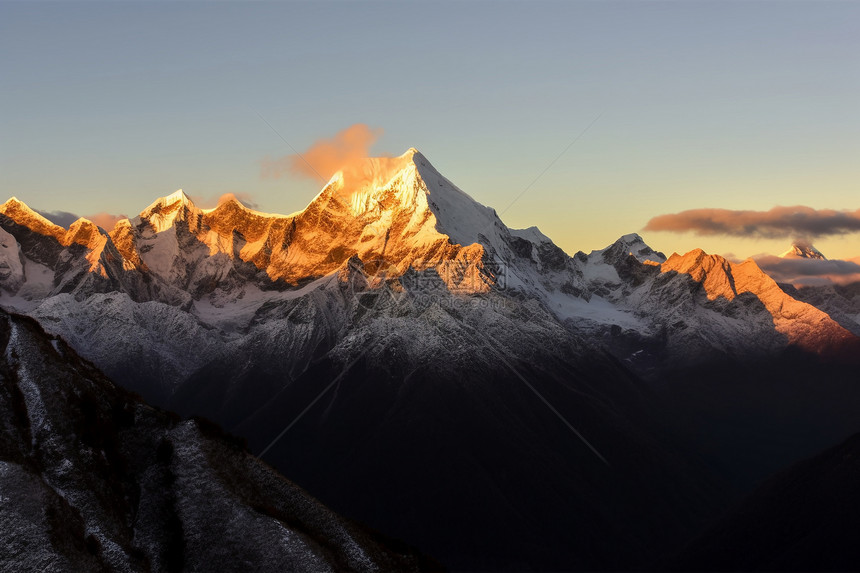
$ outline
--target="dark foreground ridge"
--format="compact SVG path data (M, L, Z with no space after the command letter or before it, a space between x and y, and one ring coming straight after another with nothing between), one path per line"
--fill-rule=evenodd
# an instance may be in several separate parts
M856 434L843 443L812 458L799 463L769 479L741 504L709 531L692 543L676 565L681 569L700 569L730 571L856 571L860 566L860 459L860 434Z
M235 571L414 570L435 568L433 563L406 549L391 550L368 532L333 513L208 423L184 420L146 405L133 395L118 388L59 339L48 337L34 320L0 311L0 476L0 571L147 571L214 570Z

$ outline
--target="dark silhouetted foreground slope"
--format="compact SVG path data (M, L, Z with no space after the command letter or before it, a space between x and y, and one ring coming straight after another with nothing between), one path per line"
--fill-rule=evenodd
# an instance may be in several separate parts
M59 339L50 339L34 321L0 311L0 494L0 571L162 571L411 570L422 565L416 557L388 550L367 533L336 515L207 423L184 421L152 408L112 384Z
M845 442L811 459L799 463L769 479L744 502L717 525L688 548L678 565L682 569L736 571L860 571L860 434L856 434Z

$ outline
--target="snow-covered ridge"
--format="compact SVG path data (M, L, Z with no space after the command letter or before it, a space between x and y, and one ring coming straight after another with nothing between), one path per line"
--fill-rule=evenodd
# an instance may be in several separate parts
M224 200L214 209L201 209L181 190L153 202L134 218L120 221L108 235L83 218L66 230L48 222L14 199L0 209L11 223L0 240L7 247L0 262L0 285L23 311L43 306L42 318L74 328L64 317L70 304L49 305L47 300L66 292L75 301L92 300L100 309L116 313L116 303L94 295L124 294L120 306L159 303L192 315L194 321L219 331L229 343L253 326L262 308L314 298L316 304L332 305L333 285L354 284L356 273L365 275L361 289L393 288L399 292L443 287L447 297L492 296L513 305L539 305L565 327L597 339L607 335L657 340L683 354L700 352L689 340L719 349L796 344L812 349L846 339L845 334L825 313L789 297L753 263L736 265L698 250L668 258L652 249L638 233L626 234L604 249L569 256L536 228L510 230L491 208L481 205L437 171L421 153L412 148L399 157L372 158L335 175L303 211L287 216L256 212L236 200ZM324 322L326 331L340 329L329 312ZM80 315L80 320L100 320L97 312ZM762 305L743 306L750 295L759 299ZM186 333L194 331L182 320L173 321ZM690 281L702 284L701 291L691 288ZM305 333L306 342L319 335ZM109 339L101 343L116 351Z
M62 227L53 223L32 209L23 202L15 197L12 197L0 206L0 214L5 215L17 223L28 227L41 234L61 238L67 230Z

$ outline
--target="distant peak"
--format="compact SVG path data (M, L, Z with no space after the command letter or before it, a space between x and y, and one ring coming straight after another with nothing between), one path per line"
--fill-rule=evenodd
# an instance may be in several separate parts
M630 233L623 236L619 238L618 242L629 244L637 243L640 242L645 243L641 236L636 233Z
M653 263L662 263L666 261L666 256L662 253L654 250L648 245L644 241L641 236L636 233L631 233L622 236L611 245L602 251L604 255L604 260L620 257L632 256L642 263L649 261Z
M795 241L790 249L780 255L781 258L798 259L808 259L827 260L827 258L817 249L810 243L806 241Z

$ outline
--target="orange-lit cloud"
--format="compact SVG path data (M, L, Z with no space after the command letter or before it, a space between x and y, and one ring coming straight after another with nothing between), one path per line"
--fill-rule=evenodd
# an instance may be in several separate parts
M343 172L345 186L354 188L383 177L379 170L388 172L391 166L389 161L366 162L370 154L370 148L383 133L382 129L370 127L364 124L354 124L329 138L319 140L313 144L304 152L275 159L265 158L262 163L262 177L267 178L278 178L288 174L328 182L336 172Z
M233 193L229 192L222 195L218 198L217 202L218 206L233 199L249 209L258 210L259 206L256 202L252 200L250 194L242 192L238 193Z
M99 213L85 217L106 231L111 232L118 221L124 219L128 218L127 215L120 214L119 216L104 212Z
M860 209L853 211L831 210L827 209L819 210L804 206L794 206L788 207L778 206L766 211L729 210L725 209L695 209L673 214L660 215L651 219L644 228L649 231L688 232L703 236L714 235L722 235L740 237L778 238L795 237L815 237L860 232Z

